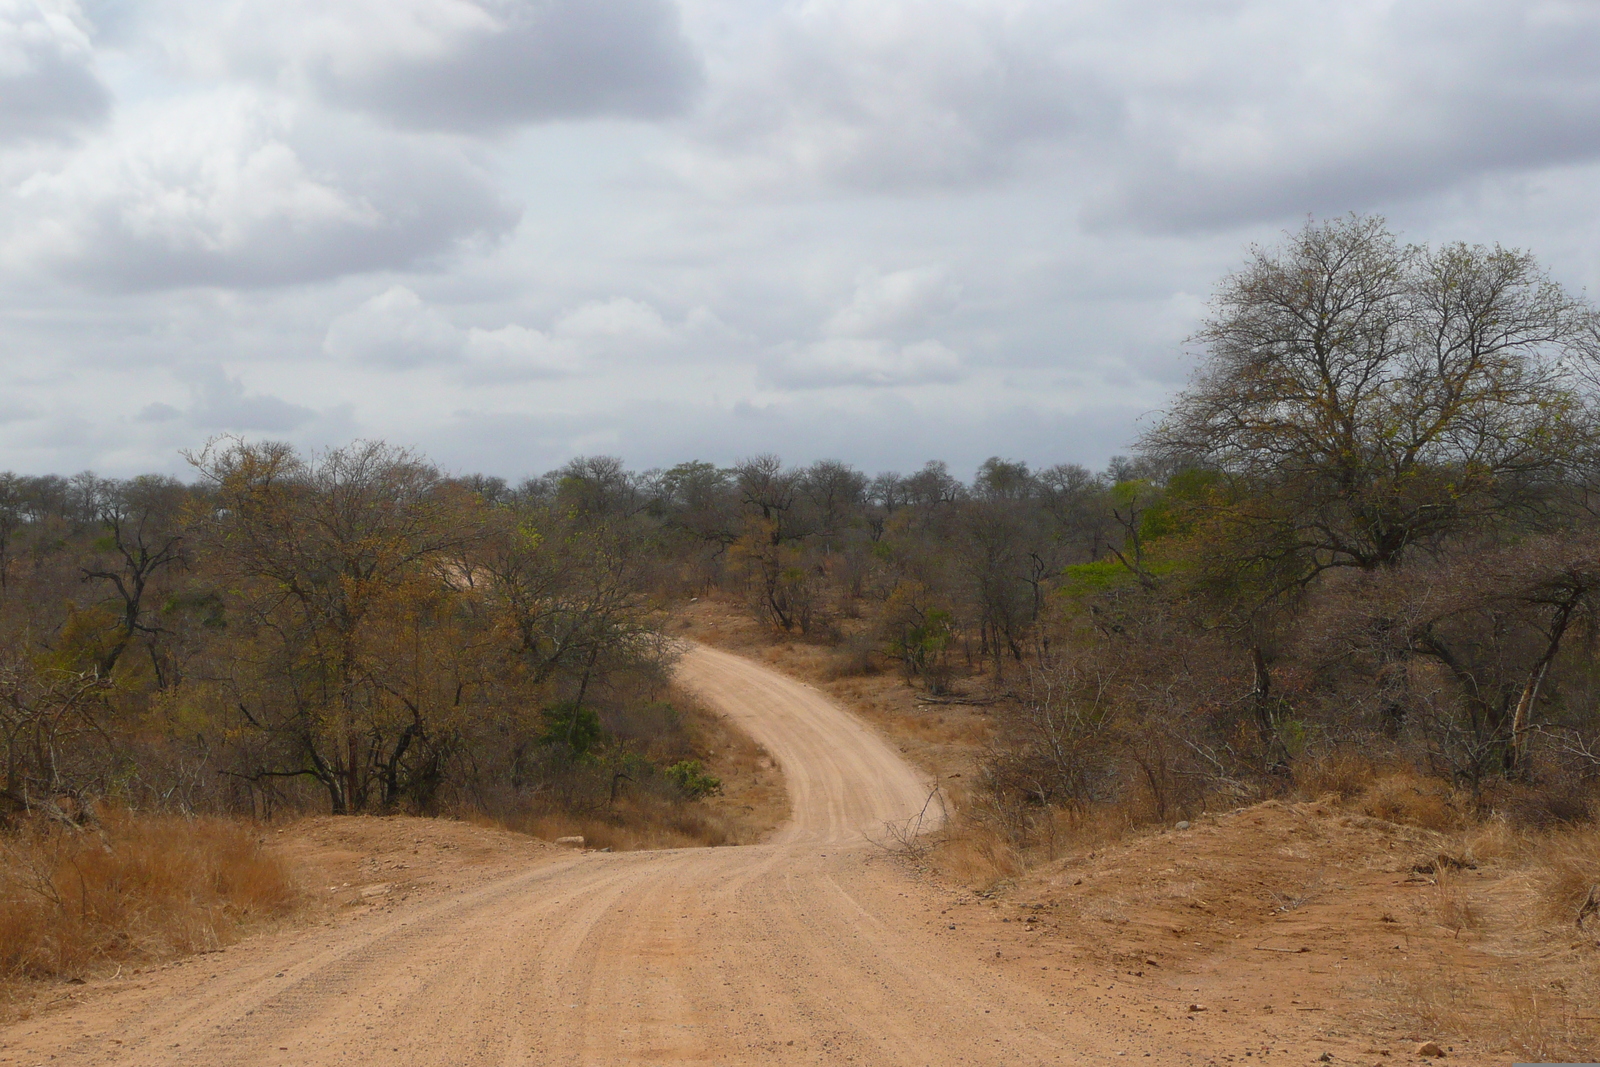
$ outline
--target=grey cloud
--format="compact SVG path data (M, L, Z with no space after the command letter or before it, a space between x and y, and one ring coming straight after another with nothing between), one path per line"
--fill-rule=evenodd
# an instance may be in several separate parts
M208 76L246 76L268 85L308 90L331 105L366 113L400 128L490 134L530 123L593 118L658 119L680 114L692 104L704 79L699 57L683 33L676 0L278 0L274 4L208 0L152 0L151 30L176 66Z
M702 149L684 164L686 174L788 190L826 187L894 192L1026 180L1058 184L1062 196L1085 202L1082 218L1092 226L1180 232L1392 204L1498 174L1600 159L1600 8L1588 3L1513 4L1495 0L1431 0L1329 7L1311 0L1247 0L1209 5L1163 0L1095 0L1065 5L1044 0L983 4L938 0L885 0L879 4L819 3L797 6L745 33L739 54L721 56L711 102L695 131Z
M705 95L671 123L554 123L494 141L459 135L602 107L580 93L547 111L535 77L476 119L455 114L478 92L438 82L485 58L489 36L516 37L487 0L93 0L117 27L115 85L128 88L109 123L76 144L19 144L0 156L0 341L8 355L0 390L46 414L0 428L8 453L49 468L129 468L230 427L322 445L357 432L418 444L453 465L510 474L545 469L578 452L613 451L642 466L700 455L720 461L774 448L797 462L832 453L870 467L911 467L940 454L964 472L990 454L1095 463L1127 446L1135 413L1159 407L1186 375L1181 342L1204 314L1204 297L1252 239L1265 240L1309 211L1385 210L1411 238L1499 240L1533 248L1571 288L1596 288L1600 9L1591 4L1413 0L1330 5L1301 0L783 0L683 0L687 31L705 59ZM216 364L229 368L171 396L147 390L163 368ZM407 99L394 78L422 71L442 102ZM55 433L67 411L99 429L92 437ZM646 114L635 95L606 114Z
M1059 59L1050 4L980 5L948 0L901 0L885 4L817 4L789 8L745 42L697 132L704 145L756 181L810 181L875 190L971 185L1008 175L1029 145L1087 135L1114 122L1118 102L1092 77Z
M505 202L488 176L450 146L370 133L343 123L285 120L282 109L246 94L222 95L179 103L171 113L144 115L141 125L80 152L55 174L38 174L14 203L20 218L11 245L20 257L96 287L135 291L190 286L254 287L309 282L373 270L427 267L469 243L498 240L514 226L520 214Z
M668 0L477 0L487 20L443 43L437 54L380 61L356 75L324 60L311 71L314 80L328 100L372 111L400 125L428 129L482 131L539 121L609 117L658 119L682 112L701 82L698 62L681 32L676 7Z
M187 374L195 400L185 415L189 424L201 430L216 431L281 433L302 427L319 417L317 412L274 396L248 392L240 380L229 376L220 367L201 367L190 370Z
M123 44L136 38L141 21L141 12L149 7L151 0L79 0L78 6L94 28L96 40L102 43Z
M0 7L0 140L57 139L75 134L102 122L110 111L110 95L93 69L93 48L80 15L71 0L42 0L37 4L20 0L2 0Z
M1365 13L1365 21L1339 20L1345 30L1317 43L1321 62L1311 62L1301 43L1275 55L1266 40L1232 42L1233 68L1206 69L1211 78L1185 97L1148 86L1136 111L1156 118L1123 131L1118 162L1085 212L1093 225L1131 225L1157 230L1215 229L1312 213L1330 214L1412 200L1498 173L1579 163L1600 157L1600 70L1592 61L1600 46L1600 9L1575 5L1520 5L1429 1ZM1264 62L1246 65L1242 49L1256 43Z
M0 400L0 425L30 420L36 417L38 413L33 406L11 399Z
M172 405L162 402L154 402L139 410L134 421L146 423L158 423L169 422L182 418L183 412Z

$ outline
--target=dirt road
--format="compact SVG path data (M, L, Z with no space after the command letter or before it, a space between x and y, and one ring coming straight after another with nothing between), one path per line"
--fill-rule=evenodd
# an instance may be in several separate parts
M726 653L697 647L683 661L682 680L762 742L786 774L794 809L792 822L767 844L749 847L561 856L475 886L399 907L359 923L276 936L147 976L131 987L105 988L70 1010L47 1013L0 1033L0 1063L275 1065L789 1064L1057 1064L1155 1052L1154 1062L1196 1062L1120 1014L1067 1003L1043 982L1022 982L957 927L948 896L923 885L864 837L922 807L928 786L886 741L808 686Z

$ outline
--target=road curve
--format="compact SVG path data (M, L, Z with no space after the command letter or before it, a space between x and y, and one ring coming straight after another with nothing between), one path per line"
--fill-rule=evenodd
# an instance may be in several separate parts
M907 876L865 837L922 808L928 785L880 736L812 688L728 653L696 646L682 658L681 681L763 743L784 771L793 806L792 820L767 843L750 847L572 855L448 897L402 908L358 926L265 939L264 947L176 969L139 989L106 992L78 1008L0 1032L0 1062L267 1067L346 1065L543 1065L856 1063L898 1065L1073 1063L1112 1034L1090 1031L984 962L974 946L949 933L933 892Z

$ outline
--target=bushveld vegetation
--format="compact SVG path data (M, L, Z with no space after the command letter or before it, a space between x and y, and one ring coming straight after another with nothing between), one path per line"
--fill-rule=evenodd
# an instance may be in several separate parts
M830 647L838 675L897 671L929 701L983 702L998 725L967 815L1020 850L1100 811L1153 822L1311 787L1336 791L1374 767L1396 767L1450 790L1449 819L1494 811L1531 826L1591 820L1600 776L1600 684L1594 656L1600 595L1600 419L1595 311L1551 281L1529 255L1493 247L1404 247L1377 220L1354 217L1309 226L1222 282L1201 332L1199 372L1135 450L1101 472L990 459L965 483L936 461L913 473L868 475L840 461L791 468L772 456L635 473L609 457L584 458L516 486L488 475L449 476L410 452L370 441L306 457L280 444L223 439L192 455L193 479L0 476L0 802L16 826L83 823L98 804L183 815L475 811L530 826L617 814L670 822L715 786L667 689L673 652L660 623L672 603L710 594L735 600L774 632Z
M1 800L10 812L87 813L97 801L175 812L429 812L456 805L503 813L547 802L567 809L614 801L622 789L669 798L696 793L667 769L693 754L671 740L682 731L665 691L671 651L648 619L652 560L638 522L586 493L580 480L508 501L451 479L404 451L368 442L305 459L284 446L224 441L193 457L198 477L191 486L155 476L114 483L93 478L7 478L5 587L0 607L7 656L0 682L6 763Z
M931 700L992 700L1000 734L986 760L978 813L1021 847L1073 816L1114 803L1133 818L1170 822L1202 810L1399 768L1448 788L1451 813L1500 812L1525 825L1588 820L1600 778L1600 721L1595 674L1600 555L1595 491L1600 465L1596 312L1549 280L1529 255L1499 248L1402 246L1378 220L1354 217L1308 227L1222 282L1201 332L1198 373L1129 457L1098 474L1071 465L1038 470L992 458L964 485L935 463L910 476L865 477L835 463L786 472L774 459L753 460L722 477L723 545L712 581L735 590L776 628L836 641L841 672L891 662Z
M652 621L656 556L645 521L582 478L554 478L513 496L488 483L451 479L404 450L367 442L306 458L283 446L224 440L193 456L194 481L0 476L0 813L8 825L0 874L0 967L13 974L79 973L87 960L130 958L225 940L237 923L273 912L288 891L285 873L203 817L451 811L527 826L554 815L637 842L722 843L738 836L716 812L696 810L720 784L698 764L697 715L668 686L673 652Z

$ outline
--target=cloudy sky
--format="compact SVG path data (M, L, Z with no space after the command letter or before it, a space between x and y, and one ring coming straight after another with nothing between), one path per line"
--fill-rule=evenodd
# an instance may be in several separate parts
M986 456L1101 464L1187 377L1186 345L1217 277L1311 213L1382 212L1410 239L1494 241L1530 248L1572 289L1600 290L1600 4L1524 0L541 0L0 0L0 467L32 472L183 470L180 450L228 432L316 447L371 436L418 447L449 468L522 476L588 453L618 454L637 467L776 451L795 462L834 456L877 471L943 457L964 474Z

